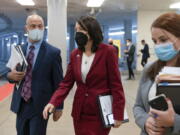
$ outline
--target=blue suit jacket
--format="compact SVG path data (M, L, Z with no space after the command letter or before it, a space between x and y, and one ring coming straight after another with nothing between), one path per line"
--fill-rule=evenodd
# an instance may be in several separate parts
M47 42L43 41L38 54L34 67L32 74L32 97L36 113L42 113L43 110L45 106L49 101L52 95L57 88L59 83L62 81L63 77L62 62L60 54L60 50L48 44ZM21 93L22 83L17 91L16 87L15 86L11 105L11 110L16 113L18 113L20 109L22 100ZM25 55L26 54L27 44L21 47L23 51ZM63 107L63 103L60 107L61 110Z
M146 43L144 47L141 51L142 55L142 59L144 60L150 57L149 50L149 48L147 44Z

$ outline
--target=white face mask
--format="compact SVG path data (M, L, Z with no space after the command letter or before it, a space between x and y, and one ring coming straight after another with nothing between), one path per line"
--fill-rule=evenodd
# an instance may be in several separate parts
M44 30L36 29L32 29L34 30L29 30L28 33L28 38L34 41L38 41L42 39L44 35Z
M132 44L129 42L127 42L127 46L130 46Z

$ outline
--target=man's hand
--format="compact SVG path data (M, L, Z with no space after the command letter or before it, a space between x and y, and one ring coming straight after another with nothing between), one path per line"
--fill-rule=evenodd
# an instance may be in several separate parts
M128 51L129 50L124 50L124 53L127 53Z
M119 128L122 123L122 121L116 120L115 119L114 126L112 127L117 128Z
M55 110L53 114L53 119L54 121L58 121L59 119L62 115L63 111L61 110Z
M13 70L7 74L7 78L14 81L20 81L24 78L25 74L25 72L19 72L14 69L15 70Z

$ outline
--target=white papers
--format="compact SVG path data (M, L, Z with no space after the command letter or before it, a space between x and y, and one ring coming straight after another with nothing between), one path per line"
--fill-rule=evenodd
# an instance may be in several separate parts
M165 66L161 71L159 74L159 75L166 74L176 75L180 75L180 67L171 67Z
M12 45L11 50L11 55L7 64L5 65L12 70L16 69L18 71L22 72L26 72L26 71L28 64L26 59L24 55L20 45ZM16 85L17 91L21 83L21 81L20 81L16 83Z
M18 63L22 65L23 61L23 60L21 56L17 50L16 51L15 45L12 45L11 50L11 55L7 64L5 65L12 70L15 69Z
M112 110L112 95L105 95L103 96L99 96L99 103L101 111L102 117L104 124L105 127L109 127L113 125L114 124L114 120ZM123 122L125 122L129 121L128 115L126 109L124 109L124 118Z
M104 119L105 125L109 125L107 117L107 115L112 114L112 96L107 95L105 96L100 96L99 98L102 111L102 116Z
M124 118L123 122L125 122L129 121L128 113L127 112L126 107L124 110Z
M111 114L107 116L108 121L110 125L113 125L114 123L114 119L113 114Z
M12 70L16 68L16 67L19 63L21 68L20 71L26 71L26 69L28 65L28 64L25 57L23 53L20 45L12 45L11 50L11 55L7 64L5 65Z

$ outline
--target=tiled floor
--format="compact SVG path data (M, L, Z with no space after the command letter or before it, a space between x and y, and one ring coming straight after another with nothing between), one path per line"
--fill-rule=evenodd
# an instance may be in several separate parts
M111 130L110 135L139 135L140 131L140 129L135 125L132 112L132 108L134 103L137 91L139 76L136 76L136 80L129 80L127 81L125 80L126 76L122 76L122 79L126 97L126 105L128 113L130 120L130 122L122 125L120 128ZM64 112L62 118L57 122L53 122L50 117L50 120L48 126L48 131L47 135L74 135L74 133L71 115L70 115L72 107L72 103L73 99L74 91L72 91L65 101L65 107ZM9 111L10 101L11 101L11 97L10 97L1 103L0 104L0 135L16 135L15 124L15 120L16 116L11 112ZM2 83L1 81L0 86Z

